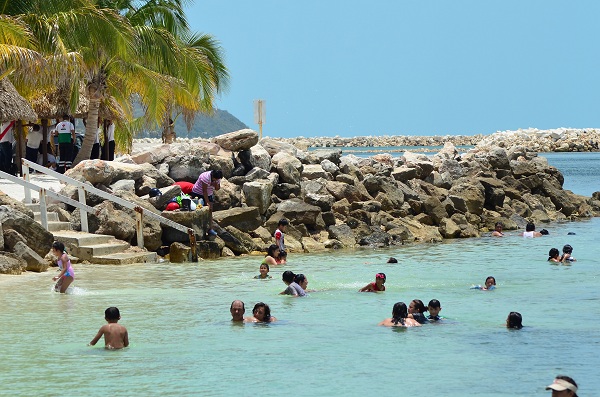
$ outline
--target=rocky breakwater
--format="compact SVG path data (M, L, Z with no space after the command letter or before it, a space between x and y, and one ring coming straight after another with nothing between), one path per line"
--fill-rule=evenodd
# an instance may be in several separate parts
M371 147L375 148L380 147L394 147L409 146L419 147L419 151L428 151L422 147L428 147L443 146L447 141L457 146L473 146L482 140L483 134L469 136L465 135L425 136L375 136L353 137L349 138L345 137L323 137L307 138L303 137L293 138L279 138L280 141L289 143L300 149L305 150L310 147L315 148L330 148ZM430 151L437 151L434 148Z
M194 182L202 171L220 168L225 175L220 190L216 192L214 219L219 236L213 241L205 242L204 256L237 255L266 250L279 219L286 217L291 224L285 237L289 252L314 252L328 249L364 246L384 246L417 242L433 242L448 238L476 237L492 229L495 222L504 222L506 230L522 228L529 219L539 223L594 216L600 213L600 197L587 198L562 189L563 176L542 157L524 147L478 147L461 156L452 143L446 142L444 148L432 157L409 153L398 159L385 154L362 159L352 155L341 156L341 149L303 150L287 142L266 138L259 141L255 131L242 130L214 138L211 142L199 141L159 146L119 160L148 170L129 184L129 192L142 196L152 187L162 188L164 196L177 187L168 186L175 180Z
M146 211L152 211L192 228L199 239L197 247L200 256L206 258L264 252L273 241L272 235L280 218L286 218L291 222L285 238L289 252L315 252L337 248L380 247L419 242L438 242L442 239L476 237L491 230L496 222L503 222L506 230L522 228L529 219L539 224L600 215L600 191L589 198L562 189L564 177L542 157L524 147L479 146L461 155L452 143L446 142L442 150L432 156L406 152L400 159L384 154L363 158L342 154L340 149L303 150L287 142L266 138L259 141L257 133L251 130L243 130L219 136L211 141L201 140L154 146L111 162L97 160L83 161L66 174L105 190L136 204ZM195 182L200 173L211 169L221 169L224 175L220 190L216 192L213 216L218 237L209 241L203 238L208 227L208 208L197 211L164 211L169 200L182 192L174 181ZM135 244L135 214L131 211L90 194L86 202L97 210L89 216L88 222L91 232L110 234ZM170 245L173 257L185 259L187 236L144 216L144 247L154 251L165 245ZM26 209L0 205L0 221L4 229L5 249L9 246L6 230L22 223L14 217L29 218ZM49 247L52 238L37 230L20 232L26 245ZM80 230L79 212L56 203L52 208L62 220L70 221L75 230ZM78 192L71 186L65 186L60 193L76 198ZM155 187L163 191L161 196L149 198L148 192ZM9 210L23 214L1 218Z
M582 152L599 151L600 139L600 130L590 128L586 129L582 129L560 128L547 130L531 129L520 129L516 131L499 131L483 138L477 145L479 147L497 147L508 148L514 146L524 146L535 152Z

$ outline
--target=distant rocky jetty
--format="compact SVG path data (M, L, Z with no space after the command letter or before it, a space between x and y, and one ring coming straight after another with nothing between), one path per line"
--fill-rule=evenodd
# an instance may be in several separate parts
M585 129L562 128L543 130L531 128L525 129L501 131L488 135L479 134L475 135L416 136L377 136L351 137L324 137L308 138L304 137L292 138L271 138L278 141L290 143L302 151L311 148L364 148L363 152L381 152L381 148L403 147L397 149L385 150L391 153L409 151L436 153L448 141L457 147L464 146L481 146L509 148L513 146L523 146L532 151L540 153L549 152L583 152L600 151L600 129L589 128ZM155 145L160 144L160 140L156 139L145 138L135 140L136 145ZM207 141L200 138L184 139L179 138L178 143Z
M197 247L200 257L209 258L264 252L273 241L273 233L279 220L285 217L290 221L285 243L290 252L315 252L338 248L381 247L418 242L438 242L444 239L477 237L490 231L496 222L502 222L506 230L523 228L530 219L538 224L600 216L600 192L586 198L563 189L564 176L530 148L534 137L538 145L554 143L561 147L565 144L591 148L584 142L598 142L595 130L566 130L554 133L536 131L497 133L483 139L462 155L451 141L435 141L444 147L432 156L407 152L398 158L386 153L364 158L343 154L340 148L306 150L306 140L259 139L256 132L247 129L222 135L211 140L185 140L172 144L137 143L138 150L113 162L97 160L83 161L66 174L95 186L194 229L200 240ZM202 240L208 227L207 208L192 212L164 211L167 202L182 192L174 181L195 182L199 174L209 169L221 169L224 175L220 190L216 192L214 219L218 236L215 240ZM112 235L135 244L135 214L92 195L87 204L97 209L88 219L90 231ZM27 223L28 229L18 230L26 223L18 220L31 214L13 215L25 210L6 196L0 208L0 222L4 228L5 244L12 252L16 241L50 240L33 221ZM184 248L188 236L146 218L144 226L144 246L151 251L168 244L171 248L171 259L188 257L174 252ZM52 207L60 219L70 221L75 230L80 229L79 213L60 203ZM71 186L65 186L60 193L76 199L77 191ZM8 228L27 236L6 239ZM155 187L162 191L162 196L148 198L148 192ZM385 141L385 145L402 145L406 141ZM330 141L338 146L342 141Z

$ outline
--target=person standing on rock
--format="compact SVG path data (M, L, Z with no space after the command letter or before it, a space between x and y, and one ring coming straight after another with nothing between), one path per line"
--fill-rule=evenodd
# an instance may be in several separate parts
M210 210L209 214L209 225L210 229L208 232L209 236L216 236L217 234L212 228L212 215L214 199L214 191L218 191L220 189L220 185L223 174L221 170L211 170L200 174L192 189L191 198L203 198L204 204L208 206Z
M289 224L288 220L284 218L281 218L278 223L278 227L275 232L274 235L276 242L276 244L279 248L280 253L285 252L284 233L286 229L286 228Z

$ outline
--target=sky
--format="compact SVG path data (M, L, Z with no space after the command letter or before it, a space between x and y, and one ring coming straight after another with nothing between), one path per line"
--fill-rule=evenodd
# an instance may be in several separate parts
M253 129L260 129L254 120L253 100L265 99L266 116L263 128L263 136L288 137L411 135L470 135L532 127L543 129L566 127L580 128L599 127L600 54L597 27L600 4L599 0L370 0L240 0L210 1L196 0L186 11L193 31L210 34L221 42L230 76L229 88L216 100L216 107L228 111Z

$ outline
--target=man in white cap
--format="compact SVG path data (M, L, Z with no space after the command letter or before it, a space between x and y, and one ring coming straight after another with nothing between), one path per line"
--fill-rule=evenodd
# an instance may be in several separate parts
M557 375L552 384L546 387L546 390L552 390L552 397L577 397L576 393L578 389L576 382L571 378L567 376Z

